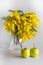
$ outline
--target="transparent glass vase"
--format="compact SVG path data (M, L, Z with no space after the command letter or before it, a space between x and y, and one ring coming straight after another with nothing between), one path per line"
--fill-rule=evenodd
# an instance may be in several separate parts
M13 37L12 38L9 45L8 50L16 51L15 50L17 51L23 48L24 46L22 40L23 39L19 39L15 36Z

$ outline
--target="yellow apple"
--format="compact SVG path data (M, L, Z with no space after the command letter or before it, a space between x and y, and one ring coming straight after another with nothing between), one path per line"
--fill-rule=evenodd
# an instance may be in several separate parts
M34 48L36 47L32 48L31 48L30 52L30 56L33 57L37 57L39 55L39 51L38 48Z
M21 56L24 58L28 58L30 55L30 50L28 48L25 48L21 49Z

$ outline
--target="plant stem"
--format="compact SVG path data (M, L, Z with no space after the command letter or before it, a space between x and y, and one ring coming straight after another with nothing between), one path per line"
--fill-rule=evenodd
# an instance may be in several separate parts
M22 46L20 42L19 44L22 49Z

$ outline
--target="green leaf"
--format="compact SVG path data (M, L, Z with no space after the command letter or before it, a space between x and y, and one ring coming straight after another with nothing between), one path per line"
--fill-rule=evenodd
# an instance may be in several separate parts
M9 12L14 12L14 10L9 10Z
M38 32L37 31L35 28L35 27L32 26L31 32L32 31Z
M17 11L22 15L24 15L23 11L19 10Z
M11 20L11 17L9 16L5 17L0 17L4 20Z
M0 17L4 20L7 20L9 18L7 17Z

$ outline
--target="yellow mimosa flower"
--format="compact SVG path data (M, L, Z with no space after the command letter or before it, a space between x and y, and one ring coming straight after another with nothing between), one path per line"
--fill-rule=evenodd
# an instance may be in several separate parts
M19 40L21 37L22 41L23 42L24 42L28 40L29 39L30 40L34 38L35 34L37 34L37 28L41 27L39 26L39 22L37 21L41 21L40 20L36 14L35 12L31 12L23 13L23 12L19 10L14 10L16 11L12 11L9 15L9 17L8 15L6 19L5 17L4 26L6 31L11 33L12 36L16 35L18 38ZM20 12L21 12L21 13L20 14Z
M11 27L11 31L13 31L14 33L15 27L15 26L12 22Z

